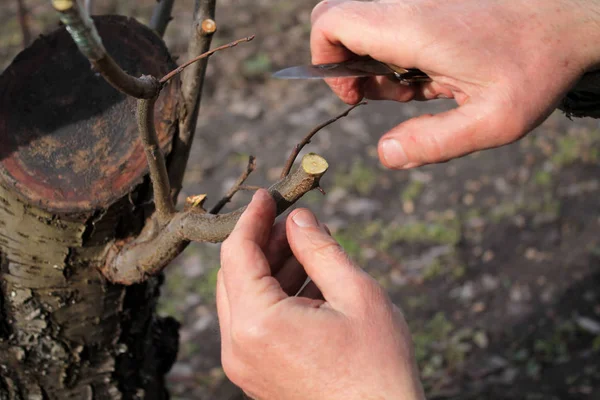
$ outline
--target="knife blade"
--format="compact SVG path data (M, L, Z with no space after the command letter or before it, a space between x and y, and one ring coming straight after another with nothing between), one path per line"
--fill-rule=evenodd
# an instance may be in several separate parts
M418 83L431 81L430 77L419 69L411 69L399 67L391 64L387 64L373 59L361 59L359 60L352 60L336 63L294 66L277 71L273 75L274 78L285 79L321 79L347 77L388 76L397 80L401 83L408 85Z

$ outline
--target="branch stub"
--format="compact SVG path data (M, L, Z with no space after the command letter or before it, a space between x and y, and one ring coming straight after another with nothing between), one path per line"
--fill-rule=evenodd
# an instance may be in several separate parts
M324 158L317 154L313 153L310 153L304 156L301 163L302 167L306 173L313 175L323 175L327 170L329 166L327 162Z
M201 29L201 34L206 35L210 35L216 32L217 28L217 24L216 23L213 19L208 18L203 20L200 27Z

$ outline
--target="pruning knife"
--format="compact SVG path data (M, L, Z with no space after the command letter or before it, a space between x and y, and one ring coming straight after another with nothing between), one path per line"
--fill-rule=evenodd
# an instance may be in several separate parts
M430 77L419 69L398 67L392 64L384 63L371 58L361 58L363 59L352 60L336 63L295 66L283 69L274 73L272 77L283 79L320 79L346 77L358 77L387 76L405 85L427 82L431 81Z

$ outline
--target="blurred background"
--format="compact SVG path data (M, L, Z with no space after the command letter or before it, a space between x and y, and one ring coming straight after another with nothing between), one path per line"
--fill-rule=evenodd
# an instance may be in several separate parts
M306 150L324 155L332 166L321 183L327 194L310 193L297 205L311 208L325 221L348 253L387 289L395 302L403 309L413 334L417 356L428 398L451 399L600 399L600 127L598 121L586 119L569 120L558 111L529 136L512 145L441 164L408 171L386 171L377 160L377 138L401 121L425 113L436 113L455 106L451 100L424 103L371 102L320 132ZM213 205L246 166L248 154L256 155L258 166L247 184L267 186L275 181L291 149L315 126L347 108L322 82L270 80L270 72L290 65L309 63L310 12L317 0L218 0L215 46L255 33L256 40L213 56L209 64L197 133L182 196L207 193ZM214 301L219 245L193 244L168 268L159 313L174 316L182 322L180 354L168 377L173 399L233 399L240 393L226 378L220 365L219 333ZM0 9L0 70L4 69L24 45L16 0L3 0ZM184 62L192 17L193 0L176 0L173 18L164 38L173 55ZM27 10L25 20L33 38L58 26L57 18L48 0L22 0ZM155 1L95 0L94 14L124 14L147 23ZM236 208L248 201L250 194L242 192L225 210Z

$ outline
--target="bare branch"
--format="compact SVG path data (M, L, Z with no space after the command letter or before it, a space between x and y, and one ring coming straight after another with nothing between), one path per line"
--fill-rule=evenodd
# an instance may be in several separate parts
M150 99L156 96L160 90L160 86L156 80L152 80L137 78L129 75L121 69L112 57L106 52L101 39L92 20L84 9L83 9L76 0L52 0L53 7L59 12L61 21L66 25L68 31L77 45L80 51L86 56L93 66L105 79L110 84L119 91L136 98Z
M215 53L219 51L234 47L243 42L248 42L254 39L254 35L248 37L242 38L216 48L206 52L190 60L178 67L174 70L170 72L159 80L159 84L164 84L191 65L201 60L209 57Z
M156 97L151 99L139 99L137 111L138 130L142 141L144 151L146 156L153 188L154 201L159 225L163 226L170 220L175 212L175 208L170 195L170 186L165 161L154 126L154 106L156 101ZM147 80L156 78L146 76Z
M189 210L175 214L171 221L163 229L153 219L139 236L129 243L116 243L111 250L105 265L101 267L101 271L107 279L114 283L129 285L143 281L149 277L158 273L171 261L184 250L190 241L207 242L220 242L226 239L231 232L246 207L237 210L227 214L217 215L197 211L193 208ZM319 186L320 179L327 170L328 166L326 160L315 154L307 154L303 159L300 167L268 189L271 196L276 200L277 215L283 212L309 191Z
M87 14L90 15L92 14L94 0L85 0L84 4L84 8Z
M341 114L321 124L308 133L302 141L296 145L294 149L290 155L284 167L280 176L281 179L288 175L292 167L295 160L300 152L310 141L315 134L325 127L335 122L341 118L346 116L354 109L362 105L367 104L367 102L361 102L354 105L349 108Z
M24 4L24 0L17 0L19 24L21 28L22 36L22 43L24 49L30 44L32 36L28 21L28 11Z
M153 11L149 25L149 27L155 31L160 37L164 36L168 24L172 19L171 14L174 2L174 0L159 0L156 5Z
M169 167L169 176L172 187L172 198L176 200L182 184L196 128L201 100L201 95L207 67L207 60L204 60L185 71L182 77L182 101L179 108L179 123L178 136L174 138ZM194 34L190 41L188 48L188 59L192 59L209 50L213 35L217 28L215 21L216 0L196 0L195 5L193 28Z
M241 185L240 187L239 185L239 190L242 191L256 191L262 188L263 187L257 186Z
M255 169L256 165L255 157L249 156L248 164L246 169L238 178L234 184L225 196L210 210L210 214L218 214L227 203L230 202L234 195L239 191L241 186Z

